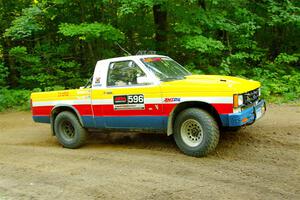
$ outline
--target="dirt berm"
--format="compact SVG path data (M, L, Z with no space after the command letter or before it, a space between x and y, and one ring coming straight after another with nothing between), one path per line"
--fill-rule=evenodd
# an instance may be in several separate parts
M215 152L204 158L195 158L184 155L177 149L172 138L164 135L150 134L115 133L111 134L93 134L90 138L87 145L79 149L73 150L62 148L58 143L55 137L51 136L49 125L32 123L30 112L12 112L0 114L0 199L73 199L156 199L197 199L300 199L300 105L270 105L263 119L254 124L235 133L229 132L221 135L220 142Z

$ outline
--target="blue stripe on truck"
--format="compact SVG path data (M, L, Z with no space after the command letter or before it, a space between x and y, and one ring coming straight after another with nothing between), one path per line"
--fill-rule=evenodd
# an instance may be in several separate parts
M221 114L220 116L222 123L223 126L229 127L233 127L242 126L246 124L251 123L254 121L255 117L254 112L254 108L252 107L249 108L239 113L225 114ZM249 119L248 120L243 122L242 120L245 118Z
M120 128L120 129L124 128L126 129L131 128L135 129L136 128L144 129L163 130L167 128L167 123L168 117L166 116L140 116L112 117L100 117L86 116L82 116L82 120L84 124L84 127L89 128Z
M118 128L122 129L122 128L126 129L130 128L135 129L135 128L140 129L164 130L167 128L167 123L168 117L166 116L137 116L115 117L101 117L85 116L81 116L82 121L85 128ZM36 122L43 123L50 123L50 117L46 116L33 116L33 120Z
M33 121L41 123L50 123L50 117L48 116L33 116L32 119L33 117Z

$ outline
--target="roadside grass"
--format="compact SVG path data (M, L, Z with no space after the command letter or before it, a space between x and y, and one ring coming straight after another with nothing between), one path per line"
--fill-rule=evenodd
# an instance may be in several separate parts
M3 195L0 193L0 200L7 200L7 198Z
M284 96L270 96L263 98L268 102L266 103L281 104L289 104L296 105L300 106L300 98L292 98Z
M7 111L13 111L30 110L30 97L31 91L27 90L14 90L4 89L0 89L0 112Z

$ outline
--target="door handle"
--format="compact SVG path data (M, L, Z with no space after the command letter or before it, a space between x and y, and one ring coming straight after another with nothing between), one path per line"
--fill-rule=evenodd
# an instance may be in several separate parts
M112 94L112 91L105 91L104 94Z

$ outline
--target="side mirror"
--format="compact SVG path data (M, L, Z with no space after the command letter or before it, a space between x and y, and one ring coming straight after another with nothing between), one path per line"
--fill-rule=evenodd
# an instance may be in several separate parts
M137 77L137 83L140 84L148 85L153 83L153 81L149 78L146 76L140 76L142 77Z

